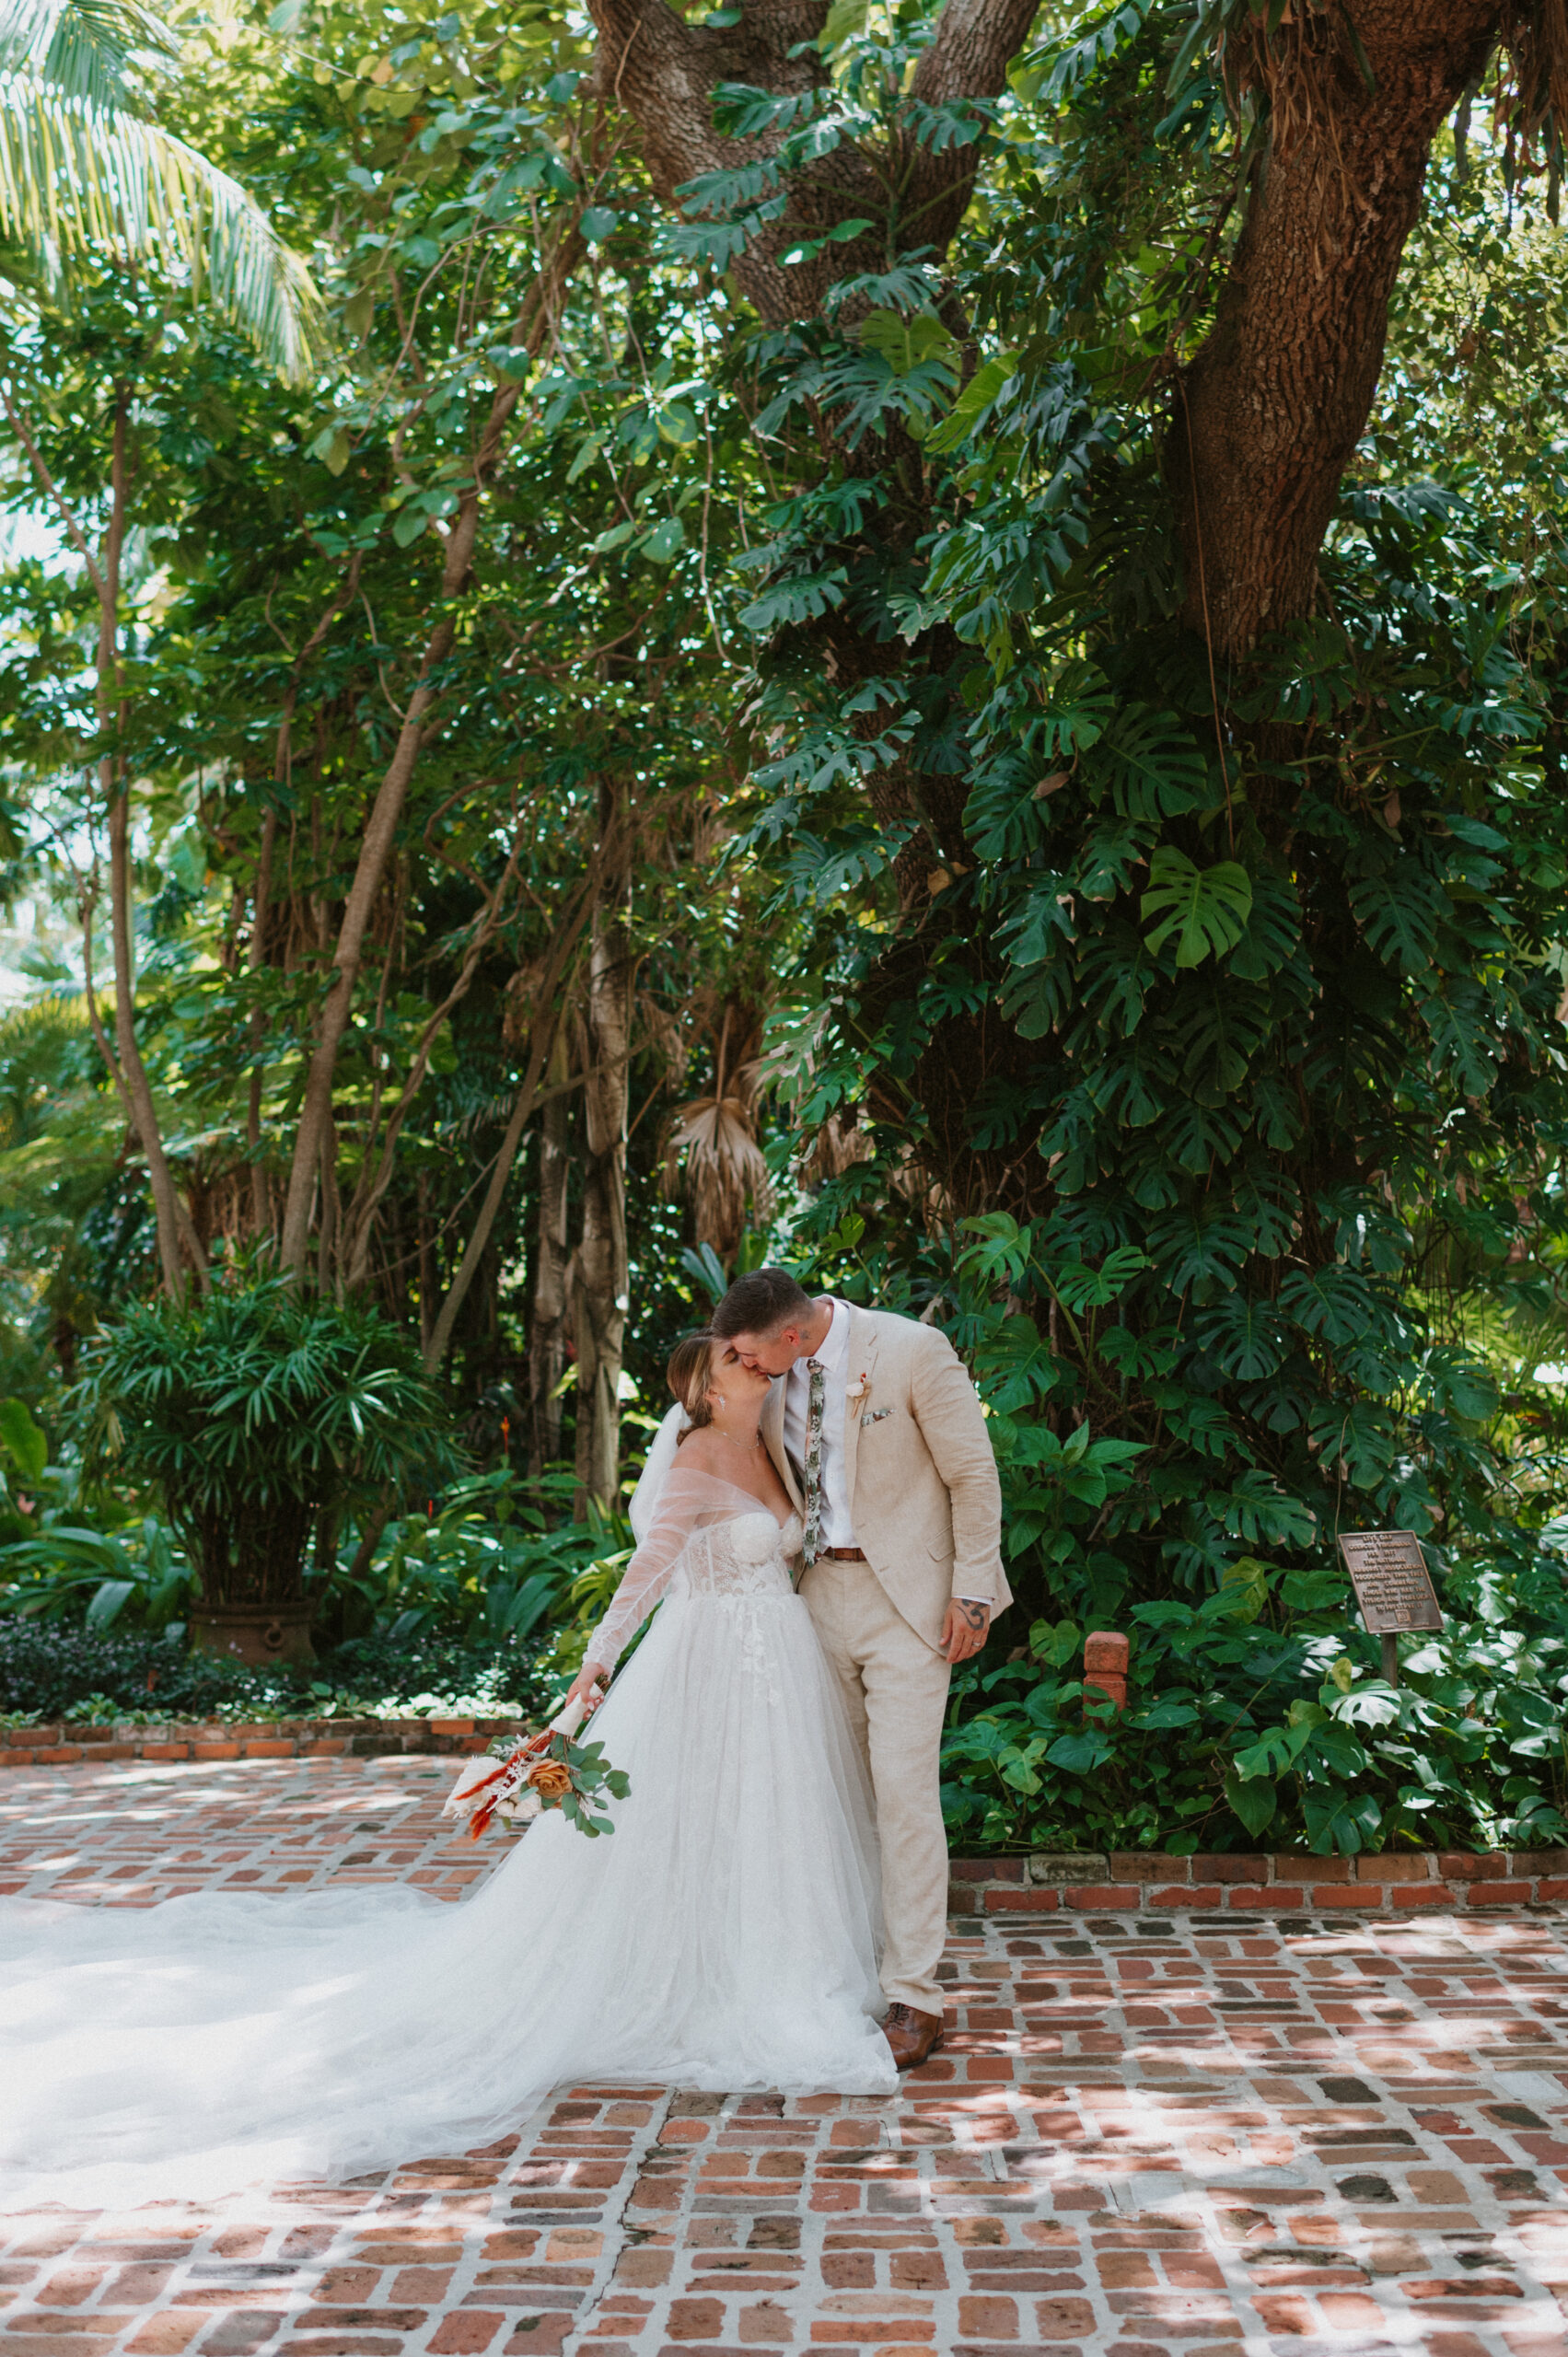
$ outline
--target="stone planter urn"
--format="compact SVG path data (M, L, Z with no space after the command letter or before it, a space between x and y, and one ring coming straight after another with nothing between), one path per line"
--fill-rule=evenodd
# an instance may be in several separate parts
M238 1662L248 1666L266 1666L277 1663L310 1666L317 1658L310 1638L311 1607L301 1600L271 1607L255 1603L235 1606L193 1605L190 1618L190 1640L192 1650Z

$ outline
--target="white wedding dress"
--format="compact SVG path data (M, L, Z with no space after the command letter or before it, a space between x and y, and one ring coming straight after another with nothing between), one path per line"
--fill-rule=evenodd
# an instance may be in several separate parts
M482 2144L514 2131L554 2084L608 2079L724 2090L892 2092L898 2077L877 2022L876 1845L869 1787L844 1707L788 1569L801 1538L739 1490L676 1464L588 1656L609 1666L656 1603L657 1619L591 1724L610 1761L631 1778L610 1836L587 1840L553 1810L536 1821L477 1892L455 1905L404 1888L181 1897L144 1911L14 1899L0 1902L0 2202L96 2204L217 2192L268 2175L350 2174Z

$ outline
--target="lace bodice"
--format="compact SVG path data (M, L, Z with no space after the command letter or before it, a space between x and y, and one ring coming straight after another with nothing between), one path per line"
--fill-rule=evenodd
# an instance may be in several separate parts
M673 1596L729 1596L774 1594L791 1591L790 1562L801 1546L802 1531L798 1516L793 1515L782 1528L770 1512L760 1510L695 1530L672 1572L668 1592Z
M796 1515L782 1526L750 1493L708 1475L677 1466L661 1491L655 1515L587 1650L584 1665L610 1671L636 1630L666 1595L686 1598L787 1597L792 1590L792 1563L802 1544L802 1527Z

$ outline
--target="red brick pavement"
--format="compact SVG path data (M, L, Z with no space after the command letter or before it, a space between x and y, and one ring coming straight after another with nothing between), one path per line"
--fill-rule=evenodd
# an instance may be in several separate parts
M1268 1922L1145 1910L1023 1924L960 1918L947 1954L951 2041L898 2099L729 2097L601 2086L563 2091L504 2147L471 2156L424 2158L344 2188L273 2186L205 2208L166 2202L116 2216L44 2212L0 2221L1 2357L754 2357L770 2351L966 2357L1257 2357L1314 2340L1347 2357L1563 2357L1568 2270L1568 1922L1555 1908L1392 1922L1312 1912ZM434 1760L391 1759L16 1771L0 1789L0 1887L125 1905L210 1883L257 1887L401 1876L453 1897L496 1859L455 1842L436 1814L451 1770Z

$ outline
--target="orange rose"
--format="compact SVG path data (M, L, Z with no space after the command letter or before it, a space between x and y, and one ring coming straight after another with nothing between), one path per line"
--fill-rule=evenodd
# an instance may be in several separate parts
M528 1777L528 1785L546 1801L560 1800L573 1788L570 1769L563 1762L546 1759L533 1768Z

